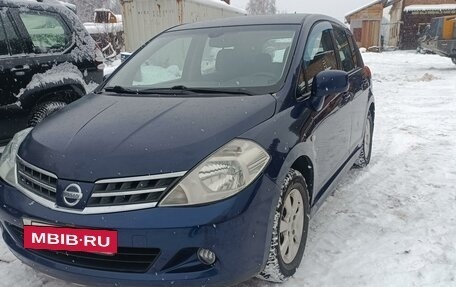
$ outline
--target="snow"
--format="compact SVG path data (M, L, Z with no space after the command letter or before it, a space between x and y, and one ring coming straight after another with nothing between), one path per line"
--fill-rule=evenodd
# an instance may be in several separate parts
M123 24L121 23L99 23L87 22L83 24L86 29L91 35L96 34L119 33L118 32L123 32Z
M187 1L201 4L214 7L221 8L230 11L240 14L245 15L247 15L247 11L243 9L230 5L229 6L226 2L218 0L189 0Z
M428 11L435 11L452 10L456 10L456 4L436 4L434 5L411 5L407 6L404 8L404 12L409 12Z
M385 53L364 53L363 57L374 73L374 91L376 98L376 126L371 164L365 170L352 170L311 220L308 241L303 261L295 277L282 285L276 285L253 279L236 287L278 287L349 286L353 287L416 286L455 286L456 274L456 120L456 66L447 58L410 52L397 51ZM49 278L20 263L0 240L0 268L2 276L0 286L25 286L36 287L71 286L59 280Z
M141 65L141 80L133 81L133 86L138 86L151 85L155 84L169 81L181 78L182 72L177 65L172 65L167 67L163 67L152 65Z
M182 72L177 65L172 65L168 67L164 67L152 65L143 64L141 67L141 80L133 81L133 86L150 85L154 84L168 81L181 78ZM117 59L111 63L107 62L105 64L104 74L105 76L113 73L121 63L121 59Z
M22 88L16 96L19 98L23 95L25 91L29 91L35 88L46 85L50 83L63 83L67 79L72 79L80 83L82 86L86 87L86 84L84 80L81 72L78 67L73 64L68 62L63 63L55 66L43 73L35 74L25 88Z
M105 62L105 66L104 71L103 70L105 76L108 75L112 74L117 68L121 64L121 60L119 59L117 59L111 63L109 62Z

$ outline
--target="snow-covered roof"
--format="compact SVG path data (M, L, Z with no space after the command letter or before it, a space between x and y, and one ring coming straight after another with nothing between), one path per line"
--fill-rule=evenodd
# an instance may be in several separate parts
M205 5L207 5L224 9L226 10L235 12L240 14L244 14L244 15L248 14L246 10L232 6L223 1L219 0L186 0L190 2L199 3Z
M409 12L428 11L441 11L456 10L456 4L434 4L430 5L410 5L405 7L404 10L405 12Z
M377 0L373 2L372 2L361 7L353 11L352 11L345 16L346 18L365 9L377 4L384 3L382 4L386 5L387 0Z
M119 32L123 31L123 24L121 23L99 23L87 22L83 24L86 29L91 35L96 34L101 34L108 33Z
M98 8L93 11L97 12L111 12L111 10L106 8Z

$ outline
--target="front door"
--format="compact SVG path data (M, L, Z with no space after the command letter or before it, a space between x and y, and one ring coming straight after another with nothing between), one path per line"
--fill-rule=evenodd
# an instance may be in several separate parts
M33 75L31 67L26 62L26 58L23 39L19 36L17 28L13 24L11 16L4 7L0 9L0 67L1 65L0 74L1 75L0 88L0 147L18 131L26 127L27 121L27 114L22 110L17 97L21 89L26 87Z
M315 154L314 166L315 172L314 180L315 190L321 190L332 178L348 157L351 128L350 105L350 97L345 93L329 95L325 98L322 110L312 112L313 128L311 132L311 139L313 143ZM318 73L325 70L338 69L338 63L332 33L332 25L328 22L320 22L314 26L308 38L304 54L302 74L302 81L300 84L300 90L307 90L310 96L310 91L313 79ZM319 194L314 199L318 200Z

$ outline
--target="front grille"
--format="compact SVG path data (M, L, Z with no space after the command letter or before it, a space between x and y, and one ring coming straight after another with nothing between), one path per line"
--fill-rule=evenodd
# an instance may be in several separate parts
M118 212L143 209L155 207L161 199L187 172L176 172L172 173L145 176L99 180L93 184L90 197L84 210L58 209L63 212L90 214L94 214ZM40 168L28 163L19 157L17 157L17 165L16 172L17 176L18 188L22 191L29 197L43 205L53 209L57 209L56 205L57 176Z
M79 267L106 271L134 273L143 273L147 272L159 254L159 249L143 248L118 248L118 253L114 255L106 255L82 252L69 252L59 251L37 250L29 251L43 257L65 264Z
M162 195L180 179L185 173L173 173L171 174L167 174L141 177L120 179L104 180L96 182L90 199L87 206L90 207L99 207L114 206L129 205L144 204L158 202Z
M60 263L78 267L114 272L143 273L147 272L158 257L160 253L160 249L154 248L130 248L118 247L118 253L114 255L107 255L83 252L49 251L51 250L27 250L30 252L37 255ZM10 231L11 231L18 241L23 242L23 229L12 225L8 225Z
M51 173L50 173L32 165L17 157L17 180L19 185L29 191L39 196L55 202L56 194L57 181L57 177Z

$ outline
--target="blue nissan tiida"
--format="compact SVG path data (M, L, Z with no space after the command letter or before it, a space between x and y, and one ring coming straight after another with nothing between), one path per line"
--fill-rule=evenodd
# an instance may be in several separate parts
M370 70L364 64L353 37L344 25L331 18L319 15L281 15L235 18L178 26L159 35L140 48L93 92L52 115L33 129L19 132L5 149L0 162L0 225L4 242L21 261L46 274L79 284L111 286L231 286L255 276L274 282L283 282L295 273L303 257L310 219L344 174L353 167L364 167L370 162L375 112Z

